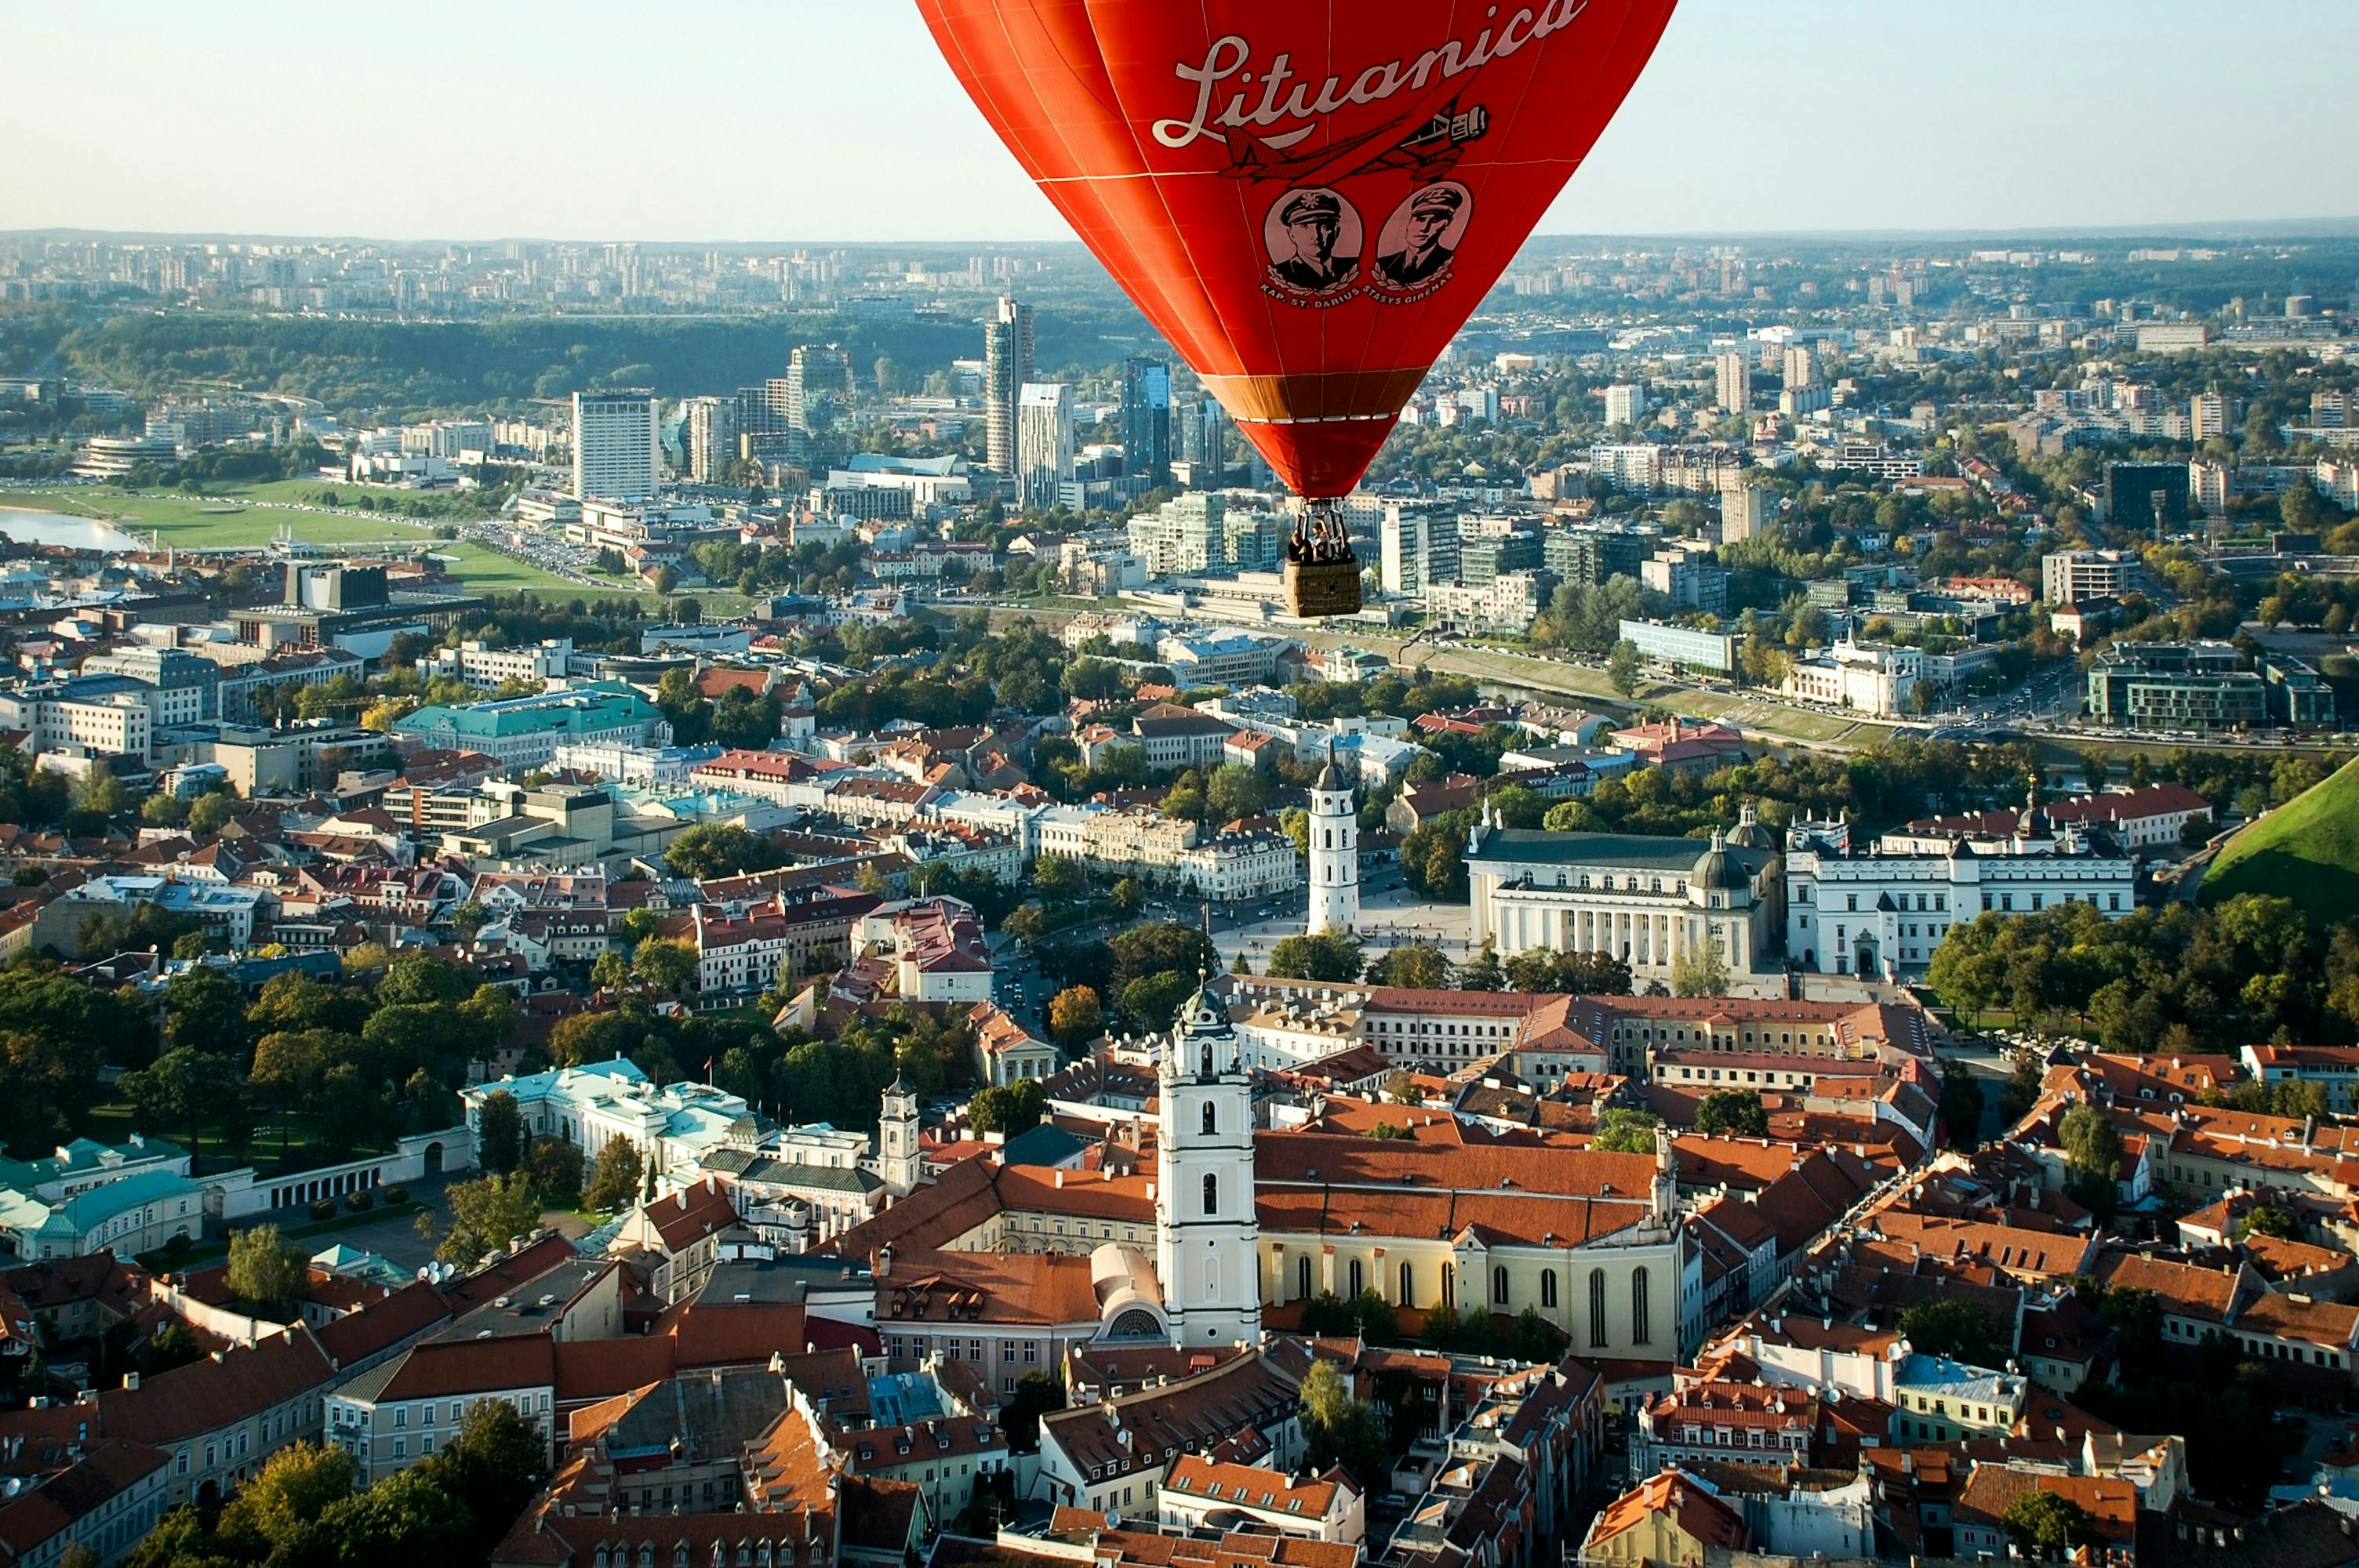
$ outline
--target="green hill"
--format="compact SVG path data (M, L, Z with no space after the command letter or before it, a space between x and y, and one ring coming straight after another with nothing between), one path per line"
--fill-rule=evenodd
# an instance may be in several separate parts
M2244 892L2289 897L2318 920L2341 922L2359 917L2359 761L2354 761L2315 786L2242 830L2225 844L2199 888L2200 901L2210 906Z

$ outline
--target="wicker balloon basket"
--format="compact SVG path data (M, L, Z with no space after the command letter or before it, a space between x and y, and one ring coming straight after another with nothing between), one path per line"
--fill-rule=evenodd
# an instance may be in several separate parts
M1348 556L1339 561L1306 562L1288 559L1283 568L1284 589L1290 613L1300 618L1322 618L1357 614L1362 606L1360 565Z

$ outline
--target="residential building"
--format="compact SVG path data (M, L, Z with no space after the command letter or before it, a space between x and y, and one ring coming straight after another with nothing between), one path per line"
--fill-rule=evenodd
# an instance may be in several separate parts
M1608 427L1636 427L1646 414L1647 401L1644 387L1636 384L1617 384L1607 386L1603 394L1603 422Z
M1021 387L1033 380L1034 321L1032 307L1004 297L984 329L984 388L986 414L986 462L995 474L1013 478L1017 465L1017 405Z
M734 397L701 396L685 400L681 438L688 477L695 483L712 485L727 484L738 460L737 400Z
M1063 487L1072 476L1074 461L1072 388L1068 384L1027 383L1020 388L1017 409L1016 471L1020 504L1026 509L1052 510L1064 503Z
M1131 552L1142 563L1147 579L1219 573L1227 568L1226 498L1218 492L1193 491L1163 503L1155 512L1132 516L1126 525Z
M487 1400L509 1405L540 1439L546 1458L554 1439L555 1344L547 1335L535 1334L421 1342L336 1386L328 1395L325 1439L354 1456L363 1483L372 1485L432 1455L457 1437L468 1410Z
M2053 552L2041 557L2042 599L2050 605L2069 605L2097 599L2116 600L2143 583L2143 564L2134 552L2114 549Z
M1547 601L1543 579L1532 572L1508 572L1483 584L1433 583L1427 586L1424 598L1434 623L1451 631L1520 635L1527 631Z
M1750 406L1752 363L1748 355L1730 350L1716 356L1716 400L1722 410L1742 415Z
M2134 729L2194 730L2245 727L2269 722L2270 686L2263 676L2247 668L2243 654L2229 643L2200 641L2181 643L2112 643L2105 646L2086 672L2086 708L2090 718L2102 725Z
M1385 592L1417 597L1434 585L1454 582L1458 578L1460 544L1459 519L1454 512L1414 503L1387 503L1379 527L1379 565L1381 584Z
M572 401L572 494L579 500L641 501L653 498L659 492L661 451L655 399L646 391L618 391L574 394Z

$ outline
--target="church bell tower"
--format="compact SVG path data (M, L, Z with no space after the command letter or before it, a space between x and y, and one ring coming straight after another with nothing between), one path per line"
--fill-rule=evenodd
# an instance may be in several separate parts
M1185 1003L1159 1067L1159 1127L1156 1198L1158 1270L1174 1343L1184 1347L1256 1339L1261 1326L1257 1219L1255 1206L1251 1082L1223 1003L1199 979L1201 987Z
M1335 762L1332 741L1326 763L1310 788L1308 818L1308 866L1310 881L1307 935L1316 935L1330 932L1347 935L1353 930L1360 914L1356 816L1352 789Z

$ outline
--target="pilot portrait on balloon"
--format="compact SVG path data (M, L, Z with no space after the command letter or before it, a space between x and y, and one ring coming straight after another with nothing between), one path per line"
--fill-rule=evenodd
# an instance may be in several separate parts
M1370 276L1382 298L1420 297L1449 281L1451 262L1471 221L1474 200L1465 186L1454 180L1438 180L1416 189L1395 209L1379 232Z
M1314 187L1288 189L1270 206L1263 235L1269 258L1266 291L1279 297L1314 302L1343 295L1359 279L1364 227L1355 208L1333 189Z

